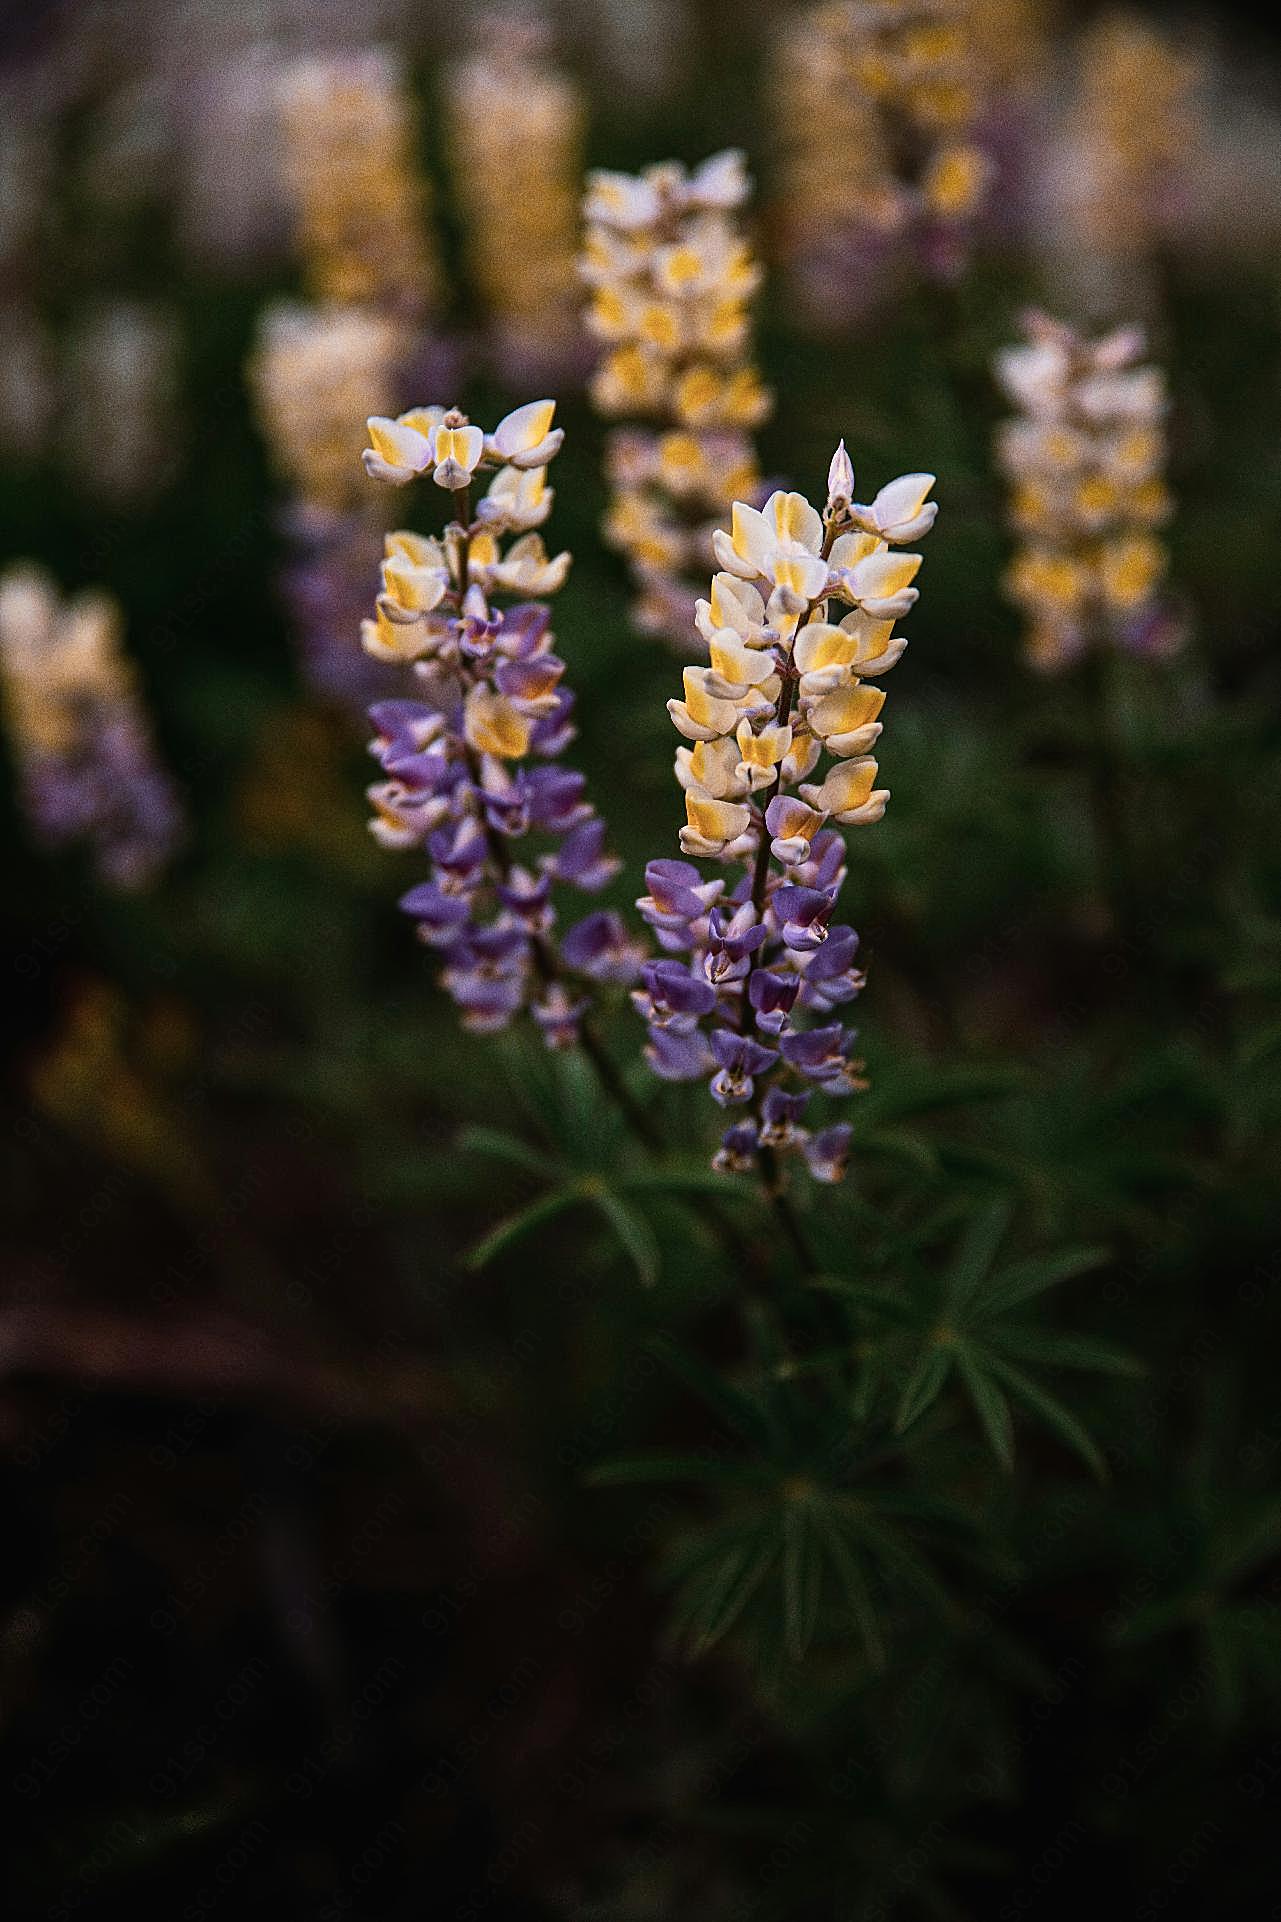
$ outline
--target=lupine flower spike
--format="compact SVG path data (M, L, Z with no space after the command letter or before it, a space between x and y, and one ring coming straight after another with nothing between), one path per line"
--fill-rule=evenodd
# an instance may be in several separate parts
M446 72L444 114L455 189L464 221L470 270L487 316L492 352L509 380L583 369L575 282L584 108L578 87L550 58L541 21L494 15L478 22L479 50Z
M1209 154L1209 121L1205 98L1207 78L1202 58L1190 49L1187 35L1172 35L1133 14L1105 14L1089 29L1082 44L1079 89L1069 130L1070 152L1067 169L1076 198L1076 242L1111 257L1142 252L1173 231L1186 214L1194 183Z
M894 625L916 602L920 555L897 550L928 532L936 516L931 475L911 474L889 483L866 506L855 501L853 468L842 442L832 462L823 514L798 493L775 492L760 510L736 502L730 529L713 537L719 570L695 616L708 664L684 669L684 697L668 703L672 719L688 744L676 750L676 777L685 792L687 823L679 837L684 860L651 861L639 906L666 957L647 965L633 1000L649 1025L648 1062L659 1077L684 1081L709 1076L712 1098L735 1114L714 1163L726 1172L759 1169L773 1186L777 1155L801 1151L818 1180L840 1179L853 1131L845 1121L810 1125L809 1105L865 1085L841 1011L862 988L854 929L833 920L846 870L842 828L879 821L889 799L871 752L880 734L884 693L868 679L890 670L906 646ZM693 862L714 861L728 872L706 879Z
M415 135L403 65L391 49L377 48L362 52L310 57L293 62L282 77L281 92L286 170L296 204L309 292L317 299L369 305L419 321L436 303L440 275L431 240L428 187L415 161Z
M1000 430L997 456L1011 486L1011 518L1021 544L1007 578L1008 594L1028 620L1026 648L1032 665L1048 671L1064 669L1097 645L1115 645L1144 656L1167 656L1179 648L1185 631L1163 590L1168 558L1158 534L1173 508L1164 476L1166 392L1161 370L1142 363L1146 343L1140 329L1125 328L1092 340L1035 311L1025 319L1025 341L998 356L998 381L1020 412Z
M826 0L785 18L773 60L780 188L777 228L797 298L817 326L848 318L851 301L866 300L892 261L910 247L926 270L953 273L964 257L964 241L987 196L991 167L978 133L985 101L980 40L964 0Z
M130 663L122 650L120 610L108 595L90 592L64 603L42 569L19 564L0 578L0 669L9 724L19 764L25 808L37 837L50 848L88 842L101 879L109 886L131 890L151 883L175 851L184 833L182 814L172 783L156 756Z
M589 176L582 276L591 291L586 325L605 350L591 387L596 407L606 418L632 423L611 431L606 453L611 498L604 534L627 559L637 592L633 618L642 632L667 638L688 652L698 585L711 565L710 536L735 499L755 499L759 483L751 434L773 405L752 362L750 305L761 275L737 221L751 188L740 153L726 151L689 173L676 163L653 165L638 176L601 172Z
M401 531L387 535L376 615L363 623L363 646L374 658L413 667L415 695L374 705L372 750L386 777L370 789L373 834L387 848L424 850L431 874L401 898L423 941L442 956L442 980L471 1032L496 1032L528 1009L552 1048L578 1041L593 983L634 981L644 953L613 912L592 912L557 936L556 888L594 894L613 877L619 864L605 851L605 827L587 800L583 775L557 764L572 736L572 696L561 684L564 664L553 651L547 598L562 586L571 564L568 552L548 557L539 531L553 504L545 473L563 438L550 399L520 407L487 433L457 410L434 406L371 421L364 465L372 478L397 486L426 475L451 498L452 518L439 539ZM482 475L489 485L473 505L473 488ZM531 843L542 851L516 858Z

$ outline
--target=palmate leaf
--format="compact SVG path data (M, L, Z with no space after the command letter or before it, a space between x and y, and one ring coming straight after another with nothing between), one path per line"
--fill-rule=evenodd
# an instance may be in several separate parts
M955 1314L967 1306L977 1294L990 1271L998 1250L1008 1231L1013 1212L1013 1203L1005 1197L985 1203L974 1210L966 1224L959 1244L945 1275L944 1298L950 1311Z
M816 1626L822 1586L822 1560L819 1544L810 1520L808 1502L794 1499L784 1507L783 1581L784 1625L787 1652L793 1661L801 1661L810 1646Z
M467 1267L477 1272L540 1227L573 1205L580 1198L574 1190L562 1188L544 1196L499 1223L472 1248L466 1259Z
M645 1219L598 1176L584 1176L570 1180L503 1220L474 1246L467 1258L467 1267L477 1272L555 1217L573 1206L588 1206L602 1217L643 1284L652 1286L660 1273L661 1258L657 1240Z
M592 1189L590 1199L609 1225L620 1245L631 1261L641 1282L648 1286L654 1285L660 1273L661 1257L657 1239L642 1215L611 1188L602 1184Z
M922 1350L903 1388L895 1418L895 1432L901 1434L911 1427L938 1398L952 1370L954 1352L950 1346L935 1344Z
M1012 1471L1014 1460L1014 1442L1012 1417L1007 1399L999 1387L983 1367L981 1359L967 1344L958 1343L956 1349L957 1367L993 1452L1006 1471Z
M720 1545L707 1556L702 1567L686 1577L673 1612L673 1627L695 1657L705 1654L730 1631L780 1558L781 1542L767 1520L739 1526L739 1540L731 1546Z
M1134 1379L1146 1373L1142 1363L1123 1351L1095 1339L1029 1327L1014 1326L985 1331L985 1339L1002 1351L1019 1359L1065 1369L1106 1374Z
M459 1152L481 1154L548 1179L563 1175L564 1169L553 1157L533 1147L519 1138L504 1131L478 1125L464 1128L456 1139Z
M793 1663L804 1659L823 1621L855 1631L872 1666L885 1662L885 1639L878 1618L874 1588L909 1592L944 1620L952 1620L953 1606L933 1570L904 1531L866 1502L794 1477L768 1491L765 1506L757 1499L750 1514L702 1530L669 1557L669 1571L679 1590L672 1617L676 1633L694 1656L703 1653L739 1623L750 1603L756 1602L751 1633L760 1650L768 1646Z
M1056 1397L1006 1359L988 1351L988 1367L1013 1398L1034 1414L1086 1463L1101 1482L1108 1480L1107 1466L1095 1443L1078 1420Z
M952 1602L929 1564L900 1529L874 1518L867 1504L843 1499L839 1505L843 1524L849 1533L864 1546L885 1573L894 1577L900 1585L914 1593L941 1619L950 1621L955 1613Z
M814 1517L814 1526L851 1618L861 1637L869 1660L874 1667L880 1668L885 1662L885 1647L867 1582L839 1525L821 1507Z
M1082 1246L1031 1257L1003 1267L990 1276L978 1295L975 1306L985 1316L1001 1314L1038 1296L1055 1286L1101 1265L1109 1258L1107 1248Z

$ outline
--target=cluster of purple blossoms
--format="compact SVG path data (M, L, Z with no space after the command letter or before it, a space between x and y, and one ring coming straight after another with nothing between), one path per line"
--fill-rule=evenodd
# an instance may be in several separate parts
M647 893L637 904L668 958L647 963L633 1001L650 1026L646 1056L653 1073L666 1080L710 1078L710 1094L722 1107L750 1109L726 1130L713 1165L725 1172L748 1172L757 1165L761 1151L801 1151L814 1177L833 1183L844 1174L853 1129L842 1121L813 1130L804 1125L813 1096L845 1095L865 1086L853 1049L855 1030L844 1028L837 1011L857 997L866 978L857 967L858 936L850 926L830 924L846 872L843 840L835 831L815 834L807 860L769 882L762 913L753 906L750 870L727 895L724 879L705 880L689 862L662 858L646 866Z
M619 871L579 773L558 763L572 736L573 695L561 685L565 664L553 651L549 609L541 598L520 598L500 610L496 597L550 594L565 581L569 554L548 558L536 532L552 505L544 469L561 442L551 402L520 408L486 436L454 410L420 409L392 421L373 419L367 467L373 477L399 484L425 472L450 494L456 514L440 540L402 532L387 536L376 618L363 623L363 644L375 659L413 665L415 696L378 702L371 710L374 754L385 777L370 789L373 833L384 846L425 851L431 875L404 894L400 904L441 959L443 984L472 1032L497 1032L527 1009L552 1048L578 1041L594 983L635 981L646 952L614 912L599 909L558 932L555 889L595 894ZM486 467L498 469L472 513L472 475Z
M118 889L140 889L153 881L182 841L186 822L172 781L156 755L130 664L122 650L120 610L108 596L90 592L64 603L43 570L25 565L12 568L0 580L0 664L7 714L18 758L25 810L39 839L51 849L87 842L101 881Z

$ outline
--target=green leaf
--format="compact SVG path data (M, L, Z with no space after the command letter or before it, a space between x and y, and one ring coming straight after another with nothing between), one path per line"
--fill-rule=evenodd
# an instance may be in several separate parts
M542 1198L501 1222L472 1249L466 1259L466 1267L478 1272L498 1256L576 1202L580 1198L573 1189L560 1189Z
M1004 1197L976 1207L968 1219L959 1244L947 1271L945 1282L945 1300L955 1312L974 1296L989 1273L998 1250L1008 1230L1013 1210L1011 1202Z
M763 1529L758 1529L756 1537L729 1557L719 1572L699 1587L692 1605L685 1610L686 1632L694 1655L704 1655L730 1630L770 1572L779 1555L779 1543Z
M902 1392L895 1421L895 1433L903 1434L926 1410L940 1394L952 1366L953 1350L932 1344L921 1352Z
M1000 1268L981 1291L977 1305L982 1316L999 1314L1107 1261L1110 1251L1102 1247L1078 1247L1029 1258Z
M564 1173L555 1160L516 1137L505 1132L482 1126L467 1126L457 1136L457 1146L460 1152L485 1155L542 1176L552 1178Z
M875 1520L867 1510L857 1503L846 1505L847 1526L867 1544L874 1556L943 1619L950 1619L953 1614L952 1602L928 1564L918 1551L895 1530Z
M784 1509L783 1587L784 1593L784 1620L787 1650L793 1661L802 1660L813 1638L821 1592L821 1559L810 1523L808 1508L804 1501L788 1501Z
M841 1527L820 1509L815 1515L815 1525L854 1621L863 1640L869 1660L876 1667L881 1667L885 1659L885 1649L868 1585L841 1531Z
M591 1189L590 1200L607 1221L635 1268L642 1284L652 1286L657 1280L662 1266L658 1243L648 1223L613 1190L604 1186Z
M957 1344L956 1355L958 1369L994 1454L1006 1472L1012 1470L1014 1462L1013 1426L1008 1402L998 1386L985 1374L978 1355L965 1345Z
M984 1339L1001 1350L1025 1360L1068 1369L1109 1374L1121 1377L1140 1378L1146 1371L1143 1364L1123 1351L1092 1338L1022 1327L1002 1328L986 1331Z
M989 1366L1013 1397L1034 1413L1076 1453L1085 1461L1101 1482L1108 1481L1108 1469L1095 1443L1077 1419L1056 1397L1006 1360L994 1354L989 1354Z
M916 1319L911 1302L901 1295L892 1295L865 1284L854 1283L824 1276L813 1280L809 1285L816 1290L837 1295L883 1320L905 1327L913 1326Z

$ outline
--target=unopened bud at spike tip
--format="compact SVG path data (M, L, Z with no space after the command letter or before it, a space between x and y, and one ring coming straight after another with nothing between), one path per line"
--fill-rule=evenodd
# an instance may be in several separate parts
M847 506L854 496L855 478L853 465L842 437L833 456L828 473L828 492L827 509L829 518L838 510Z

